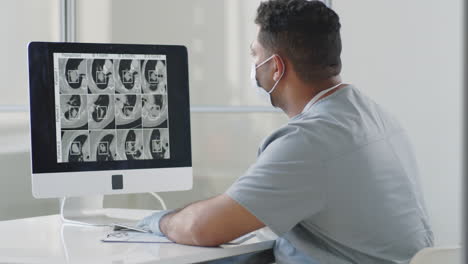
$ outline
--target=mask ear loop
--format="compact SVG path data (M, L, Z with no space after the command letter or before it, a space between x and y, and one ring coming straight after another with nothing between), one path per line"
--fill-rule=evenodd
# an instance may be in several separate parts
M269 61L275 56L277 55L275 54L274 54L268 58L261 63L255 67L257 69L261 66L268 62Z
M276 54L275 54L271 56L268 60L274 57L274 56L278 56L280 60L283 67L283 69L282 73L280 77L273 87L268 93L269 94L273 93L273 92L276 88L283 76L285 72L285 65L281 57Z

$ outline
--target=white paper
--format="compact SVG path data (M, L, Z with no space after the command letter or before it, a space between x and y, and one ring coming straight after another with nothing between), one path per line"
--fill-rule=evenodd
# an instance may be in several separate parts
M123 230L115 231L109 234L108 234L106 238L102 239L103 242L117 242L138 243L175 243L165 237L156 235L152 233L146 233L135 231ZM225 244L224 245L228 246L239 245L256 236L254 233L249 233L242 236L232 241Z
M108 234L106 238L102 239L103 242L116 242L139 243L174 243L165 237L160 236L150 233L146 233L131 231L115 231L115 232Z

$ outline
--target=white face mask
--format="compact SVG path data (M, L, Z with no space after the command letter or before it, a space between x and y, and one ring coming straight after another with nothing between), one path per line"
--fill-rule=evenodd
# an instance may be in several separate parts
M280 77L275 83L271 90L267 92L266 90L259 86L259 84L256 76L256 72L258 68L265 64L274 57L278 55L274 54L267 59L263 61L263 62L256 66L255 63L252 63L251 72L251 83L252 87L256 89L259 96L262 100L266 101L271 105L273 105L271 99L271 94L276 88L279 82L283 76L285 71L285 69L284 64L282 60L281 61L283 65L283 71Z

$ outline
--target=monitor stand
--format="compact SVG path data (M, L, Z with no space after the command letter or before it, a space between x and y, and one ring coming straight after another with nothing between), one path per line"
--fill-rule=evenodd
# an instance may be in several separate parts
M81 225L94 226L112 226L113 223L126 223L128 224L137 222L137 220L133 219L116 218L109 215L103 207L104 195L95 195L97 196L75 197L65 197L60 199L61 213L62 222Z

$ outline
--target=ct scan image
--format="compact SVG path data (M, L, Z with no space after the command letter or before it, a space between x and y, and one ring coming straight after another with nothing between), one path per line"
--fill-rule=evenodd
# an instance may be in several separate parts
M87 94L87 78L86 71L87 73L86 62L84 59L62 58L58 60L58 66L59 70L58 74L59 82L59 89L61 94Z
M130 129L128 130L117 130L117 160L136 160L149 159L144 155L143 148L143 130L139 129Z
M144 145L144 150L146 157L151 157L151 159L170 159L169 138L169 134L168 129L163 128L161 129L143 129Z
M105 93L109 94L110 93L114 93L115 89L114 72L114 63L112 59L87 59L87 74L89 82L88 87L89 93L94 94Z
M141 93L141 66L139 60L132 59L132 60L123 59L114 61L115 91L117 93L124 94L133 93L133 94L137 93Z
M117 136L115 130L98 130L90 132L90 161L113 161L117 159Z
M115 111L116 125L117 129L130 128L141 128L142 123L141 114L142 107L141 96L140 94L115 94Z
M87 95L60 95L60 108L61 128L64 130L88 130L88 122L87 99Z
M87 96L88 104L89 121L88 123L89 129L93 130L98 129L115 129L115 123L114 94L93 94Z
M91 161L90 148L90 143L89 134L87 130L80 131L62 131L62 162L84 162Z
M55 111L57 163L78 162L100 162L126 160L143 160L170 159L169 101L167 79L167 64L166 55L124 54L61 53L60 53L53 53L54 67Z
M163 127L167 128L168 124L167 125L168 113L167 95L157 94L144 94L142 97L142 124L143 128L150 128Z
M150 94L167 94L167 73L166 60L146 60L142 62L142 68L143 76L142 89L143 93Z

